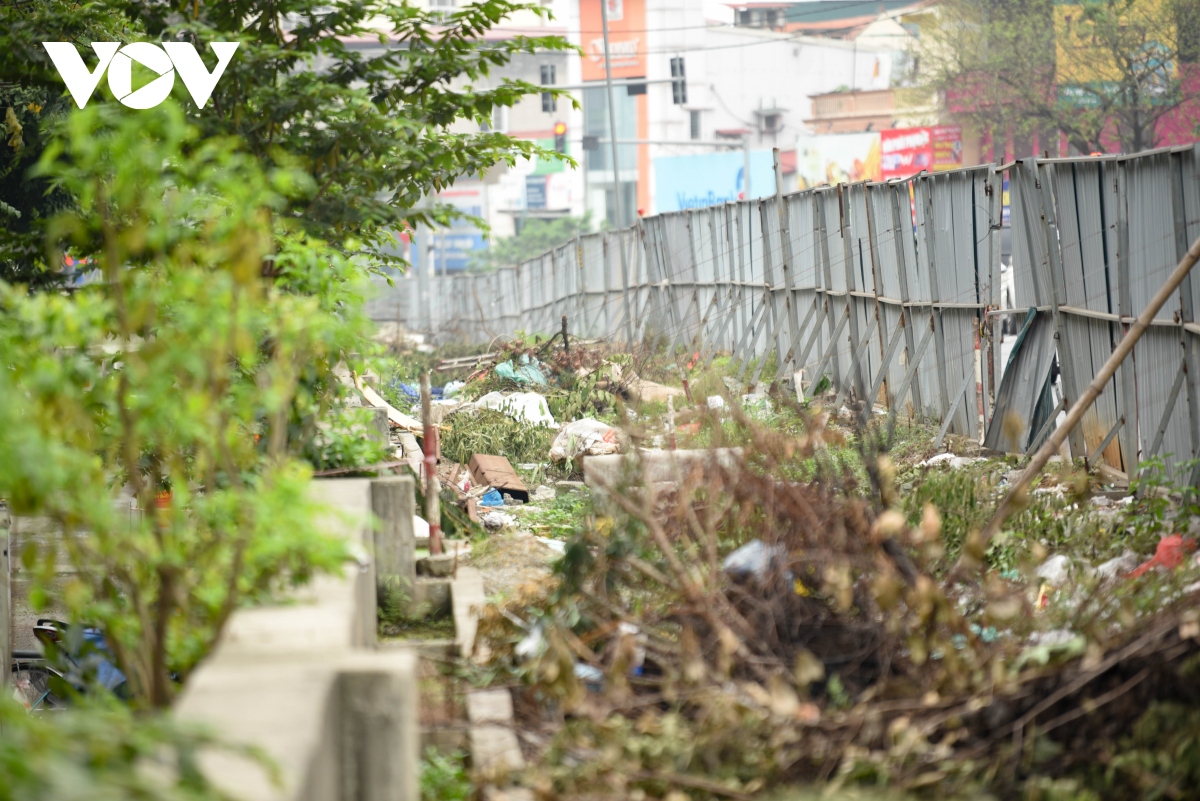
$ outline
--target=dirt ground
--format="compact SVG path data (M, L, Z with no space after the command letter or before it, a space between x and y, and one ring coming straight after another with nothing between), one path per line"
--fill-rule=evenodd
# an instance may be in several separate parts
M551 574L550 564L560 555L553 548L539 541L531 532L514 528L508 528L492 534L487 540L474 545L466 563L479 570L483 577L484 589L489 600L503 599L511 595L516 588L526 583L545 581Z

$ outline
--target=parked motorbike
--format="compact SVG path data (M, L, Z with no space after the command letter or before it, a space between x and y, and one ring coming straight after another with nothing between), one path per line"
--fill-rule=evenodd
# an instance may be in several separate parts
M33 629L34 636L42 646L41 651L13 651L12 678L14 698L32 713L66 708L72 694L81 694L100 688L113 692L118 698L126 698L128 686L125 675L116 666L102 631L96 627L76 626L50 619L39 619Z

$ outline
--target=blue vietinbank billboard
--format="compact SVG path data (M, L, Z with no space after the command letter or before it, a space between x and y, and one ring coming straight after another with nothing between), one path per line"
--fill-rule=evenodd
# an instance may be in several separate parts
M665 212L704 207L744 198L745 185L744 176L745 153L739 150L691 155L661 157L654 159L656 212ZM751 179L750 183L751 195L756 198L773 195L775 188L772 152L768 150L750 152Z

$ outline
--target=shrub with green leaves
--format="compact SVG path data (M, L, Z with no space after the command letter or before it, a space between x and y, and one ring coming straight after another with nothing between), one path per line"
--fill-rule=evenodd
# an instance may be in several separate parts
M73 619L102 627L137 702L165 706L174 692L173 672L184 676L210 649L234 609L342 563L345 547L317 530L306 490L311 469L297 456L334 399L333 366L361 341L362 321L351 304L360 270L318 241L276 227L274 213L288 193L312 190L304 174L262 168L230 139L202 139L170 102L135 115L102 103L72 115L61 139L45 149L38 172L79 201L54 221L51 249L76 244L94 253L102 279L71 294L26 292L22 287L0 286L0 493L18 514L49 516L64 533L41 548L30 545L18 556L38 580L31 599L43 601L63 559L76 570L58 597ZM114 503L123 488L144 512L134 517Z
M514 420L502 412L482 409L454 413L446 419L441 444L443 458L449 461L467 464L475 453L505 456L511 463L539 463L548 459L549 449L556 432L547 426L536 426Z
M378 439L370 418L370 412L363 408L336 409L326 424L320 427L305 449L304 454L313 465L321 469L364 467L377 465L387 459L387 449Z
M136 715L127 707L111 699L92 700L65 713L29 716L21 706L4 697L0 700L0 801L74 801L78 799L153 799L157 801L227 801L228 796L214 787L198 769L197 756L201 748L226 748L255 757L270 768L264 757L248 749L223 747L212 734L177 722L164 714Z

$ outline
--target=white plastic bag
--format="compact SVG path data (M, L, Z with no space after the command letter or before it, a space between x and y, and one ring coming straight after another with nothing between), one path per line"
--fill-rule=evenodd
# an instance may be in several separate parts
M544 396L536 393L513 393L506 396L499 392L491 392L481 397L473 403L465 405L477 408L484 408L502 412L516 420L536 425L545 425L552 428L559 427L548 409Z
M549 453L550 459L557 462L571 460L580 455L601 455L621 452L621 448L616 429L595 419L586 418L569 423L562 427L552 443Z

